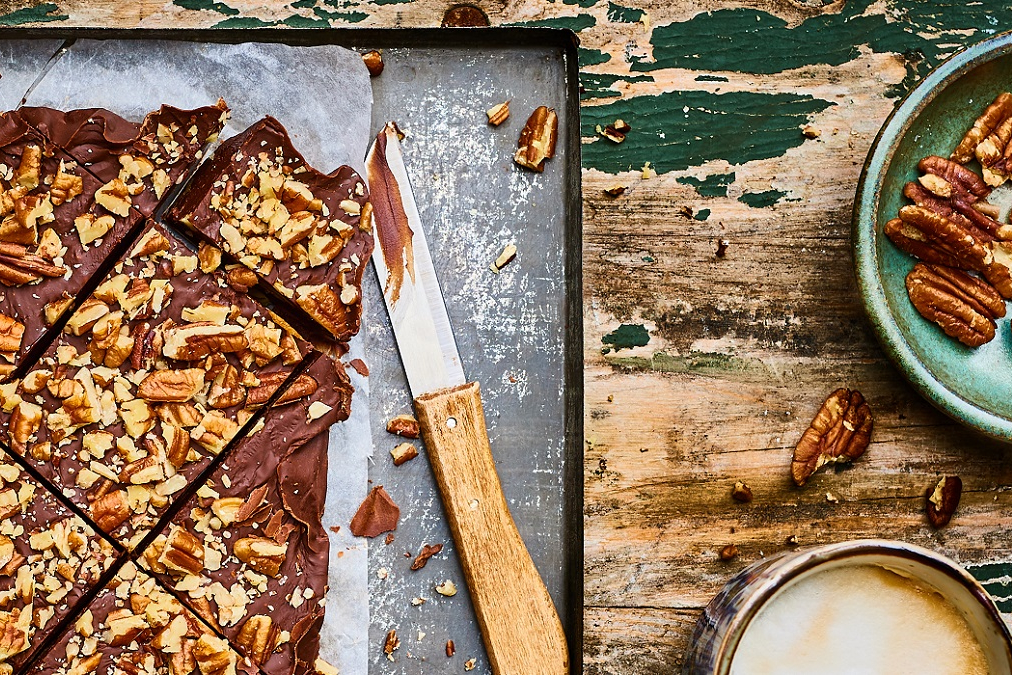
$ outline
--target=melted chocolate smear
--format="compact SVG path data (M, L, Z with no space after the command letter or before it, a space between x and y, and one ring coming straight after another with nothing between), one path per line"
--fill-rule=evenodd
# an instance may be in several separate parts
M403 207L400 189L386 159L389 125L377 135L375 150L367 159L367 174L369 179L374 220L377 225L373 230L381 243L381 251L388 269L388 277L384 291L393 305L398 301L406 269L413 283L415 277L412 240L413 234Z

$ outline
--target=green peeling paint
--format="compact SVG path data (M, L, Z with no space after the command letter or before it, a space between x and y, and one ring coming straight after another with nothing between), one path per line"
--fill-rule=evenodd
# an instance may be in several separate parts
M618 82L637 82L654 81L654 77L647 75L625 76L611 74L591 73L580 73L581 89L581 100L588 100L606 98L618 98L621 94L612 87Z
M602 342L605 346L601 352L605 354L623 349L645 346L649 342L650 338L649 333L643 325L639 324L622 324L619 328L606 335L602 338Z
M523 22L509 23L503 25L512 26L541 27L568 29L578 32L596 25L596 19L591 15L582 15L573 17L561 17Z
M703 221L707 220L711 213L711 209L704 208L696 212L693 216L694 219L698 221Z
M27 7L12 11L8 13L0 15L0 25L13 26L31 23L38 23L58 21L63 21L69 19L69 15L63 14L58 14L59 8L55 3L44 3L31 7Z
M831 102L804 95L783 93L765 94L750 92L733 92L718 94L702 91L676 91L655 96L642 96L582 108L582 136L594 137L596 125L605 126L620 118L632 125L619 153L611 143L590 143L582 147L584 167L615 173L640 169L647 160L658 173L686 169L716 159L725 160L732 165L780 156L806 139L797 130L813 116L831 106Z
M729 82L729 78L722 76L718 76L702 74L695 77L693 81L702 82Z
M1000 562L966 566L968 572L982 584L995 601L998 608L1002 613L1012 613L1012 562Z
M725 376L731 373L762 379L770 378L775 375L763 362L753 359L745 359L730 355L718 353L691 352L687 355L672 355L658 351L650 357L626 357L612 356L608 358L608 364L633 370L673 373L689 373L710 376Z
M579 64L581 68L594 65L605 63L611 60L611 55L599 50L580 47L578 52L579 56Z
M255 17L232 17L223 20L212 26L215 28L239 28L243 29L267 27L275 24L267 22Z
M190 10L203 10L210 11L229 16L235 16L241 13L240 11L221 2L216 2L212 0L173 0L174 5Z
M735 178L735 172L724 174L714 174L701 179L689 176L678 178L676 182L693 186L698 194L705 197L723 197L727 196L728 186L734 182Z
M857 58L863 48L879 53L898 53L906 57L909 78L892 94L899 95L917 79L960 47L980 40L1012 24L1012 3L966 2L962 0L939 0L909 3L890 3L888 12L883 12L875 0L850 0L837 12L814 16L793 27L771 13L750 9L730 9L701 13L689 20L655 27L652 33L653 61L636 58L631 67L635 72L670 68L757 73L775 73L816 63L837 66Z
M307 8L315 6L317 0L297 0L294 2L290 3L290 7L297 9Z
M621 23L635 23L641 21L645 11L638 9L625 7L609 2L607 17L609 21Z
M563 5L577 5L582 8L589 8L593 6L599 2L599 0L563 0Z
M416 0L371 0L371 4L379 5L400 4L410 4Z
M757 193L744 193L737 200L754 208L762 208L771 206L777 203L787 193L774 189Z
M320 8L314 8L314 14L321 18L321 23L324 27L328 26L330 22L338 21L342 21L350 23L358 23L369 17L366 13L354 11L350 12L336 12L330 11Z

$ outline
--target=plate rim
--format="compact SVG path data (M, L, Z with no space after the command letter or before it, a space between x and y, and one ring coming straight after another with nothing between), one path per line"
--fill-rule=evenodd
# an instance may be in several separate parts
M900 143L916 118L945 88L976 67L1012 52L1012 31L1007 31L962 49L934 68L911 90L903 97L886 119L871 146L859 177L851 225L852 243L859 294L874 331L887 356L923 398L948 416L991 437L1012 444L1012 420L970 402L948 387L920 360L897 323L887 301L878 263L877 244L880 235L877 214L881 193L881 179L891 162Z

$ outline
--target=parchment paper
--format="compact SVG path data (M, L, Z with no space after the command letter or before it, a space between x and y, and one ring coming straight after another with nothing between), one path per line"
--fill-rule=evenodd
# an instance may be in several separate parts
M359 54L334 46L300 47L263 43L228 45L154 41L107 41L81 40L60 56L28 95L26 105L44 105L59 108L105 107L135 122L163 103L189 108L212 104L221 96L232 109L232 117L221 138L228 138L269 113L288 128L296 147L314 167L328 172L345 163L361 172L368 142L372 100L369 77ZM321 657L338 668L343 675L366 675L368 668L367 647L369 620L366 545L351 536L347 526L367 491L368 459L372 453L367 379L348 369L356 388L350 420L331 428L327 496L324 523L331 537L330 585L321 640ZM364 332L353 341L348 359L365 357Z

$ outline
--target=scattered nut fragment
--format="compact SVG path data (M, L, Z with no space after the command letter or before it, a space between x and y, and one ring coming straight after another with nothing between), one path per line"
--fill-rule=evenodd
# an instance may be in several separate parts
M487 27L491 24L484 10L473 4L467 3L453 5L445 12L441 23L441 27Z
M729 241L725 239L721 239L717 241L717 246L715 254L717 258L724 258L726 255L727 249L729 245Z
M407 438L415 439L419 438L419 427L417 419L410 415L397 415L388 421L386 428L387 432Z
M411 601L411 605L417 607L422 605L426 603L426 599L419 597L414 597Z
M739 550L737 546L733 544L729 544L721 549L719 556L720 560L726 562L732 560L738 556Z
M457 594L457 589L454 583L449 580L447 580L435 587L436 592L446 597L451 597Z
M799 546L799 540L797 536L792 534L786 538L785 543L788 546Z
M517 252L517 247L511 243L506 245L496 260L491 263L489 267L492 272L497 274L508 264L515 259Z
M471 658L465 662L464 667L464 671L469 671L473 670L476 666L476 658Z
M646 161L643 166L641 170L641 179L646 180L657 176L657 172L651 166L651 161Z
M558 119L554 109L550 109L545 106L539 106L531 115L527 121L519 137L518 146L514 159L518 165L536 172L543 172L545 161L553 157L555 153L556 139L558 127Z
M812 139L820 137L822 133L821 129L810 124L806 124L802 129L802 134L807 138Z
M395 630L391 630L387 633L383 648L383 651L389 661L393 662L393 652L398 649L400 645L400 641Z
M959 503L962 489L962 480L957 476L945 476L939 481L934 490L928 493L926 508L929 521L936 529L946 526L950 521Z
M498 126L504 122L509 116L509 101L504 102L496 105L486 111L488 119L488 124L494 126Z
M385 567L377 570L377 577L381 580L386 580L389 575L389 570Z
M441 552L443 548L443 544L439 543L434 545L424 545L422 550L414 560L410 568L413 572L424 568L430 558L435 555Z
M753 493L749 485L742 481L737 481L734 485L731 492L732 498L739 502L746 503L753 501Z
M622 195L626 192L627 188L626 186L619 185L603 190L604 194L612 198L616 198Z
M418 452L414 445L410 443L402 443L390 450L394 466L399 466L417 457L418 456Z
M602 129L599 125L596 129L598 134L615 143L620 143L624 141L629 131L631 131L631 126L621 119L616 119L613 123L608 125Z
M455 646L453 640L447 640L445 648L445 652L447 657L453 657L455 653Z
M825 498L828 503L835 504L839 503L839 499L831 492L827 491L825 495Z
M824 465L836 463L848 463L860 457L868 447L873 425L870 409L859 391L840 388L830 394L797 444L791 466L792 477L798 486L802 486L808 478Z
M377 77L383 72L384 64L381 52L377 50L371 50L362 54L362 58L371 77Z

